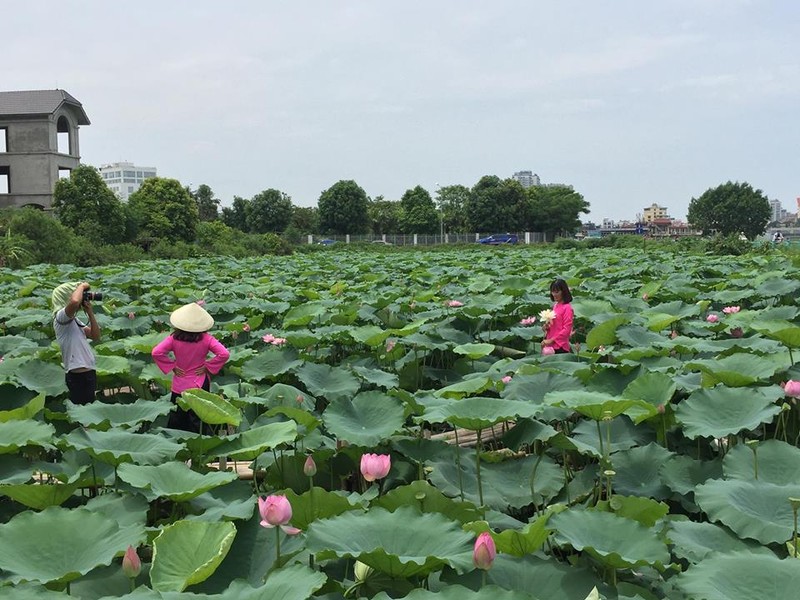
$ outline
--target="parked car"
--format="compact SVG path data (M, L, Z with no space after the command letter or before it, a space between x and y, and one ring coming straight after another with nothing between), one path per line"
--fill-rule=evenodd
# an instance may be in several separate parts
M507 233L505 234L495 234L479 239L478 243L491 245L512 244L518 244L518 236L515 234L511 234Z
M328 239L323 239L318 242L319 245L329 245L336 244L338 240Z
M388 246L394 245L392 243L382 240L374 240L370 243L374 244L378 244Z

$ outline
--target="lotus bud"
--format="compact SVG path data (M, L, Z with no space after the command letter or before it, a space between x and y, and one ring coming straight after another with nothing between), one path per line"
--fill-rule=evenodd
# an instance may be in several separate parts
M794 398L800 398L800 381L790 380L785 383L784 388L784 392L786 396Z
M512 380L512 376L508 375L501 378L501 380L504 384L508 384Z
M309 455L306 460L303 469L304 474L308 477L313 477L317 472L317 467L312 455Z
M242 327L243 332L249 332L251 329L250 325L248 323L244 323L243 328Z
M390 455L382 455L365 453L361 458L360 469L365 480L369 482L384 478L389 472L391 465Z
M718 315L714 314L710 314L706 317L706 321L710 323L715 323L719 321L719 319Z
M122 570L126 577L133 579L137 577L141 570L141 561L136 551L136 549L129 545L123 556L122 563Z
M555 354L555 350L550 346L543 346L542 349L542 355L553 355Z
M488 532L483 532L477 538L474 546L473 557L473 562L476 568L486 570L490 569L496 556L496 548L494 540Z

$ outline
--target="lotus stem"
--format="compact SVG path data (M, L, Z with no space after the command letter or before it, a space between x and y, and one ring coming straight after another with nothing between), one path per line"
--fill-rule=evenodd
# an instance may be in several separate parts
M539 453L531 473L530 480L531 497L534 504L534 511L538 516L538 505L535 498L535 476L539 465L543 457L543 453Z
M790 496L789 500L793 513L793 553L795 560L798 556L798 509L800 506L800 499L791 497Z
M481 476L480 465L480 453L482 448L481 435L482 431L479 429L477 430L476 449L476 456L477 478L477 482L479 499L479 503L482 508L484 504L483 496Z
M281 560L280 561L281 556L280 551L280 535L281 531L280 527L275 527L276 537L276 564L277 568L280 568Z
M605 455L603 439L602 433L599 420L597 420L596 423L597 430L599 442L599 446L600 452L604 460L605 460Z
M309 476L309 483L310 487L309 492L309 498L310 510L312 519L316 519L316 516L314 502L314 485L313 476ZM309 554L309 566L313 571L314 567L314 555L311 551Z
M458 440L458 429L456 428L454 429L455 441L456 462L458 473L458 478L460 494L461 501L463 502L464 500L463 482L460 458L460 446Z
M482 570L482 577L481 586L482 588L486 586L487 580L487 570Z

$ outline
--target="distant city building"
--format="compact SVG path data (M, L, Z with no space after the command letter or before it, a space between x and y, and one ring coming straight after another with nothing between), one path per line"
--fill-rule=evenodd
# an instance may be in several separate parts
M147 167L137 166L129 162L118 162L101 166L99 170L101 176L110 189L116 193L121 200L127 201L130 195L137 191L146 178L152 178L157 176L157 172L155 167Z
M770 222L779 222L783 220L787 215L787 211L784 210L779 199L769 200L771 215Z
M521 184L523 188L528 188L533 186L537 186L541 185L539 176L531 171L530 170L526 171L519 171L514 173L513 178Z
M601 224L601 229L612 229L615 227L615 223L613 219L607 218L603 218Z
M654 203L651 206L643 209L643 213L642 220L646 223L652 223L657 220L663 220L670 219L667 208Z
M18 91L0 92L0 208L31 206L46 209L51 208L55 185L60 177L68 177L71 170L80 165L78 130L79 126L91 124L80 102L64 90L50 90Z

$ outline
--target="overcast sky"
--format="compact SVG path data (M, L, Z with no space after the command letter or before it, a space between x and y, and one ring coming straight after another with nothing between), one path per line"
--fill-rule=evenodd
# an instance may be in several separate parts
M81 161L96 166L125 159L192 186L207 183L224 204L274 187L290 195L295 205L315 205L321 192L340 179L355 179L372 198L399 199L405 190L419 184L433 193L438 185L473 185L485 174L509 177L517 170L532 170L545 182L571 183L591 205L591 220L633 218L653 201L667 207L672 217L684 218L690 199L727 180L746 181L793 212L800 190L800 4L795 0L572 0L234 1L137 1L63 0L56 2L8 2L0 21L4 59L0 71L0 90L64 89L81 101L92 123L81 129Z

